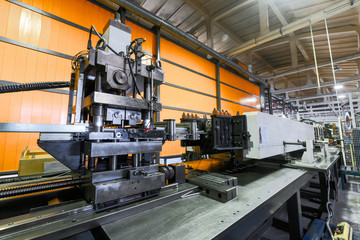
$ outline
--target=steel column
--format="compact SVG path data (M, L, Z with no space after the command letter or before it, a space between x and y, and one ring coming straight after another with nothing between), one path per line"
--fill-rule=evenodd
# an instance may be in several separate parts
M126 14L126 9L121 7L118 9L118 11L120 14L120 19L121 23L125 24Z
M220 83L220 64L218 60L215 65L216 69L216 93L217 105L217 109L220 110L221 110L221 95L220 86L221 88Z
M160 31L160 27L157 27L156 32L156 61L159 62L160 62L161 59L160 54L160 48L161 38ZM160 86L157 86L155 90L157 101L159 104L160 100ZM156 115L156 121L159 122L160 120L160 112L157 112Z
M302 214L301 207L300 192L298 191L287 201L288 219L290 235L290 239L298 240L302 239L303 233Z
M260 90L260 104L261 112L263 112L266 107L265 96L265 87L262 85L259 86Z
M71 75L70 86L69 93L68 108L67 119L67 123L68 125L71 124L72 115L73 101L75 81L75 73L72 73Z
M157 27L156 30L156 50L155 48L156 54L156 62L160 62L161 58L160 52L161 36L160 27ZM160 85L155 88L155 91L156 97L158 104L160 101ZM158 151L155 155L155 164L159 164L160 162L160 154ZM155 121L157 122L161 121L160 116L160 112L156 112L156 116Z
M268 99L269 110L269 114L273 114L272 99L272 94L269 88L268 91L268 97L267 95Z
M356 123L354 109L353 104L353 100L351 92L349 95L348 93L349 103L350 110L352 122L352 128L356 128Z

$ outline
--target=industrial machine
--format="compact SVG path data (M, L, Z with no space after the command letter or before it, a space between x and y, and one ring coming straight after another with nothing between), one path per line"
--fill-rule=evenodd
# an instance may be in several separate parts
M200 146L202 154L211 154L247 148L248 134L246 128L245 116L231 116L226 112L214 111L210 119L184 115L178 124L173 118L160 122L154 122L154 113L161 111L162 106L155 97L154 88L164 83L164 74L159 63L147 65L143 63L142 43L147 39L138 38L131 41L131 28L123 24L118 20L110 19L101 36L92 25L88 43L88 51L81 52L72 59L73 72L71 76L67 125L47 125L2 123L0 127L2 131L31 132L40 132L38 144L44 150L71 170L72 178L54 187L60 187L71 185L78 185L87 201L92 203L96 209L100 209L132 202L157 195L166 183L185 183L185 165L160 166L154 156L162 150L162 146L165 141L181 140L183 146ZM15 192L11 189L2 189L2 197L9 197L26 192L34 192L38 187L32 188L22 187ZM100 38L95 47L92 46L92 31ZM42 190L55 186L49 184L38 188ZM219 194L224 194L228 189L221 188ZM231 200L237 194L233 194L225 200Z

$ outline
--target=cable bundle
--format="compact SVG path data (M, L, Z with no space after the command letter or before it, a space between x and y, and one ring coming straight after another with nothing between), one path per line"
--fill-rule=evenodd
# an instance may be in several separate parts
M61 88L68 87L70 86L70 82L64 82L43 82L31 83L27 83L9 84L0 86L0 93L20 92L21 91L41 90L44 89Z

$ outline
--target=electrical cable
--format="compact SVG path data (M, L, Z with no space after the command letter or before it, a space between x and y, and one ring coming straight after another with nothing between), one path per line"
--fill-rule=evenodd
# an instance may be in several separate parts
M333 215L333 211L330 200L330 184L331 174L331 170L329 170L327 176L328 189L327 194L327 200L326 207L328 215L327 217L326 226L332 240L334 240L334 237L331 229L329 223L330 225L330 219L331 219Z
M75 55L73 57L71 60L71 66L74 73L79 67L80 65L79 59L80 61L80 58L85 56L89 54L89 50L85 50L81 51Z
M41 90L45 89L62 88L68 87L70 86L70 82L62 81L58 82L44 82L26 83L8 84L0 86L0 93L4 93L19 92L24 91Z

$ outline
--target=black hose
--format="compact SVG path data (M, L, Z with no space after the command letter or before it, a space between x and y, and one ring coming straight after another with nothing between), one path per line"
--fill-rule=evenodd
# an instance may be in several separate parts
M68 87L70 86L70 82L66 82L65 81L61 82L43 82L29 83L25 83L9 84L0 86L0 93L20 92L21 91L41 90L46 89L61 88Z
M44 183L41 183L26 185L14 187L9 187L1 189L0 190L0 198L5 198L20 195L39 192L49 190L78 185L84 183L85 183L90 180L88 179L75 179L71 180L63 180Z

